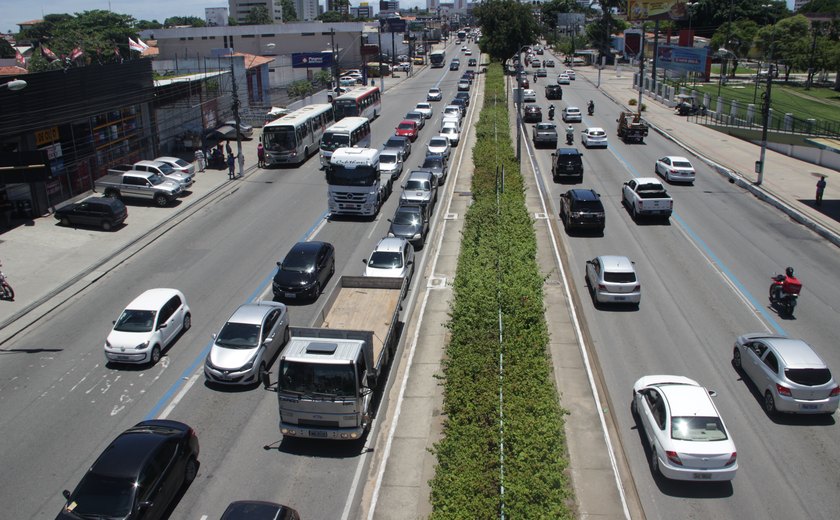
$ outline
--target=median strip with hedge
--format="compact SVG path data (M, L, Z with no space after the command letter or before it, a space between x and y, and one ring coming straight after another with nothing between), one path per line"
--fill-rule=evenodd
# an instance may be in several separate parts
M450 327L451 335L444 363L444 436L434 449L439 463L431 483L432 518L498 518L504 512L505 518L571 518L572 489L566 473L568 459L565 442L563 414L552 378L542 293L543 279L536 262L536 239L532 221L525 206L524 185L512 148L503 73L499 63L487 68L484 103L477 126L477 140L472 154L475 167L472 183L473 202L466 214L454 290ZM504 190L497 199L497 173L503 165L505 171ZM499 343L499 312L501 308L503 342ZM503 355L503 374L500 378L500 349ZM505 418L500 426L500 407Z

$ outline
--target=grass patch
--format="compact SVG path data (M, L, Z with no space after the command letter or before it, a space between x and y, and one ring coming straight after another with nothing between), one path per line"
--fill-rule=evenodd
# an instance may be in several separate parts
M795 117L803 120L812 118L818 121L840 121L840 93L827 88L814 88L807 90L802 87L786 85L774 82L771 95L771 106L777 114L793 113ZM728 108L732 100L738 100L746 114L746 104L755 104L757 111L760 107L765 84L759 84L757 90L755 84L751 82L736 86L731 85L722 87L720 91ZM702 85L698 84L694 89L702 93L709 93L712 99L711 106L715 106L718 93L718 86L709 84Z
M500 64L491 64L486 75L485 100L476 129L477 139L473 154L475 169L472 180L473 202L466 213L449 326L451 333L444 363L444 436L434 449L439 464L431 482L432 519L465 518L498 518L503 507L509 518L574 518L568 506L572 493L566 471L568 464L562 409L553 383L543 302L543 277L536 262L536 240L533 224L525 206L524 185L512 147L503 72ZM504 395L504 498L501 494L499 385ZM504 193L497 193L497 169L502 164L505 169ZM500 384L499 369L500 349L504 356L504 375ZM503 322L503 345L499 344L499 311Z

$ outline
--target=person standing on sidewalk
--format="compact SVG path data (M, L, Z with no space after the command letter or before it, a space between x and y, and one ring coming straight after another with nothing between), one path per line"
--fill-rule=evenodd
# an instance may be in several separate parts
M258 167L263 168L265 167L265 150L262 143L259 143L257 147L258 163Z
M229 179L234 179L236 174L235 173L235 160L233 155L232 154L228 154L227 159L227 164L229 171Z
M827 185L826 180L826 176L823 175L816 185L816 205L821 206L823 198L824 191Z
M194 154L195 159L196 163L196 167L198 171L203 172L205 171L205 155L203 151L200 147L197 147Z

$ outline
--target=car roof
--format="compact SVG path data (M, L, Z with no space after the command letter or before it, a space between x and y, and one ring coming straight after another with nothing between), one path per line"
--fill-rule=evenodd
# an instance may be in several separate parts
M156 160L142 160L134 163L135 166L139 165L148 166L159 166L164 163L162 162L164 161Z
M155 424L151 422L142 422L119 435L103 452L90 468L91 472L100 475L118 478L136 478L148 458L156 451L159 446L175 435L182 435L183 431L179 428L174 428L175 420L172 427L165 424Z
M390 141L395 140L403 142L407 142L409 138L405 136L401 136L393 135L394 136L390 136L386 142L386 144Z
M564 109L568 112L571 111L580 111L580 108L578 107L573 106L569 106Z
M314 254L318 251L324 246L325 242L312 241L307 242L299 242L294 245L288 252L287 256L294 255L305 255Z
M672 417L691 416L704 416L715 417L719 415L715 407L707 390L701 386L685 384L663 384L659 385L655 385L661 392L667 401L670 411Z
M555 153L558 155L573 155L577 156L582 155L580 151L576 148L558 148Z
M278 308L282 308L282 304L274 302L261 301L261 302L240 305L227 321L231 322L260 325L267 314L273 310Z
M426 170L412 170L408 176L407 180L416 179L425 180L429 180L433 177L432 173Z
M169 156L163 156L156 158L155 161L168 162L176 163L181 160L180 158Z
M100 205L112 207L125 207L122 201L116 198L103 196L97 197L95 196L79 201L72 205L68 205L68 207L84 203Z
M680 156L665 156L665 158L667 158L671 160L672 162L677 161L681 161L690 162L687 158Z
M634 266L628 257L615 255L603 255L598 257L605 270L611 272L635 272Z
M826 366L824 362L809 344L800 339L786 338L762 338L765 342L772 346L784 363L788 368L801 367L819 367L821 368Z
M449 139L444 136L441 135L431 136L429 143L431 145L432 141L438 141L443 142L443 146L449 143Z
M393 237L385 237L387 238L382 238L376 246L373 252L400 252L404 246L407 240L403 238Z
M183 298L182 293L176 289L166 288L156 288L147 290L133 300L129 304L126 308L134 310L159 310L172 296L179 295Z
M599 199L598 194L594 190L590 189L570 189L567 193L570 197L577 200L586 201L594 201Z
M594 132L596 131L605 133L604 129L600 127L590 127L585 130L588 132Z

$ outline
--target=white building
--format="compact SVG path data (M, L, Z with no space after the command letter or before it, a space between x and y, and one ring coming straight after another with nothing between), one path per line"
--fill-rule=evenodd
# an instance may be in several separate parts
M228 26L228 8L224 7L215 7L213 8L205 8L205 21L207 25L212 27L219 26Z
M258 6L265 7L270 18L276 23L283 23L281 0L229 0L230 16L237 20L240 24L245 22L252 9Z
M298 21L304 22L307 21L314 21L319 15L319 4L318 0L294 0L294 4ZM279 4L279 0L276 0Z

